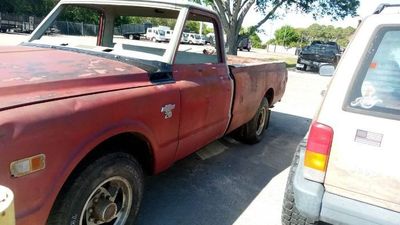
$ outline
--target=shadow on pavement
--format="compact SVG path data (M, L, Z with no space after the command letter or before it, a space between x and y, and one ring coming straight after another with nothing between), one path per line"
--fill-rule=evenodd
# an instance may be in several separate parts
M178 162L171 168L162 174L147 178L144 198L137 222L138 225L232 225L264 187L269 183L271 179L285 169L290 166L293 154L297 145L307 132L310 123L310 119L290 115L277 112L273 112L268 130L262 142L252 146L239 143L228 137L218 140L205 148L216 150L218 154L204 160L196 153Z

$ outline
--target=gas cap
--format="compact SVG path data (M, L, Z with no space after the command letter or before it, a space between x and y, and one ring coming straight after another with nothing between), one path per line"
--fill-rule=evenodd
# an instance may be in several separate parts
M3 186L0 186L0 224L3 225L15 225L15 217L14 206L13 197L14 199L13 193L11 190Z

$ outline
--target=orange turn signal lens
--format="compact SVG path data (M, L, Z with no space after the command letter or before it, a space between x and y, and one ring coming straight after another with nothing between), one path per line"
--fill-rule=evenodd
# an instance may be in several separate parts
M40 154L38 155L12 162L10 165L10 171L12 176L15 177L19 177L27 175L43 169L44 169L46 164L45 160L45 156L44 154Z
M327 168L328 156L323 154L317 153L307 150L305 153L304 166L317 170L325 172Z

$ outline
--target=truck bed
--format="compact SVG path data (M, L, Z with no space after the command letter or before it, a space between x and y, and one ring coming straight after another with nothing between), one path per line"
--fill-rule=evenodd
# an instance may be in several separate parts
M232 112L232 119L228 131L228 133L249 121L255 115L263 97L268 98L269 107L273 107L275 103L281 100L285 90L287 79L287 75L286 64L283 62L266 62L262 60L253 58L246 58L235 56L228 56L227 59L231 76L234 81L235 89Z

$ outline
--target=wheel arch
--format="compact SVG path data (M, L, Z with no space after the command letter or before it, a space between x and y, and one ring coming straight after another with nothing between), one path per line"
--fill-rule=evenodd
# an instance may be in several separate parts
M78 175L89 165L97 159L103 156L114 153L119 152L126 153L133 156L139 163L142 168L144 173L148 175L153 174L154 170L154 163L155 159L153 155L153 149L148 138L142 134L137 132L121 132L105 139L100 142L85 155L78 162L71 171L69 171L68 175L63 181L59 187L56 191L54 198L51 202L50 210L48 216L50 214L58 200L62 195L63 189L67 188Z
M269 106L271 107L273 103L274 95L275 94L273 88L269 88L265 94L264 96L268 101Z

